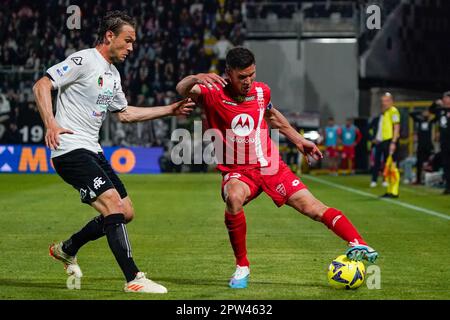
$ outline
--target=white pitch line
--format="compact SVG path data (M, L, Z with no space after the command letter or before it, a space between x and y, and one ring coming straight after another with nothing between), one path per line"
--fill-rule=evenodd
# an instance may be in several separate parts
M373 194L358 190L353 188L347 187L316 177L304 175L302 178L310 179L310 180L330 186L343 190L363 196L381 200L386 202L400 206L420 212L447 220L450 220L450 216L446 214L438 212L417 206L396 200L391 199L381 198Z

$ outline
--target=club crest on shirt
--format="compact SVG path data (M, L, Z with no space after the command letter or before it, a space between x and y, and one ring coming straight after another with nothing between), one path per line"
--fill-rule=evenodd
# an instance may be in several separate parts
M277 185L276 190L280 195L285 196L286 196L286 191L285 187L283 183L281 183Z
M100 75L97 82L99 87L103 87L103 77Z

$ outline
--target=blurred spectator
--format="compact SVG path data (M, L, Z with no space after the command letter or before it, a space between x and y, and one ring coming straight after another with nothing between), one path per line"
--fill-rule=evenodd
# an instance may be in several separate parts
M0 140L2 140L2 138L5 134L7 130L9 124L10 114L11 110L9 101L8 100L4 94L0 93Z
M416 175L416 179L415 184L422 184L422 167L424 162L429 158L433 151L433 144L432 139L433 125L435 121L435 118L432 118L432 115L428 109L422 111L418 111L410 113L410 115L413 119L416 127L417 143L417 148Z
M219 41L215 44L214 49L214 53L216 54L219 64L218 63L218 68L219 74L223 74L225 70L226 62L226 55L229 49L233 47L232 43L223 35L221 35Z
M450 91L448 91L443 94L442 100L439 101L437 106L432 109L435 114L437 118L437 122L439 126L439 137L441 153L441 160L444 171L445 189L443 194L450 195Z
M81 30L69 30L66 25L66 11L68 1L48 1L11 0L0 2L0 70L25 68L26 72L14 74L0 73L0 87L4 93L11 91L7 96L12 110L23 111L18 106L28 101L34 102L31 90L31 83L43 74L46 68L59 62L72 53L93 46L96 35L97 19L108 10L125 10L138 20L136 49L122 65L117 66L122 75L123 88L131 105L137 105L145 101L143 105L156 105L176 99L174 87L178 80L190 73L217 71L223 72L225 52L234 44L239 46L245 40L242 28L241 0L166 0L152 0L145 2L121 0L76 1L72 4L79 4L82 13ZM162 144L169 139L167 123L158 122L154 125L138 127L128 124L116 129L115 118L110 117L111 139L114 144ZM217 69L217 60L221 64L221 68ZM217 46L217 36L222 40ZM157 139L154 141L143 141L146 139ZM127 134L122 137L122 129ZM19 126L12 136L17 137L16 133ZM16 116L9 121L16 121Z
M326 153L328 161L328 168L331 175L336 175L338 174L337 170L339 161L339 154L337 146L338 146L340 130L339 126L335 124L335 121L333 117L329 117L326 125L322 132L322 137L324 137L323 143L326 148Z

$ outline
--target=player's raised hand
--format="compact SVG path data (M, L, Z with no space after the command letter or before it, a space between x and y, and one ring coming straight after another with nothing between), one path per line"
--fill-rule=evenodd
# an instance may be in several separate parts
M186 98L186 99L181 100L174 103L173 106L173 114L174 116L185 115L187 116L188 115L193 111L193 106L196 104L190 98Z
M52 150L56 150L60 144L59 137L60 134L73 134L73 131L61 127L57 125L52 125L54 126L49 126L46 131L45 140L46 146Z
M228 84L227 83L225 79L224 79L220 76L214 73L202 73L195 75L195 77L197 84L202 84L208 87L209 88L214 88L219 91L219 87L216 85L218 84L224 87Z
M316 160L322 159L324 157L323 156L316 144L308 140L304 139L301 145L297 147L299 151L303 154L304 154L308 164L309 166L311 163L309 157L311 157Z

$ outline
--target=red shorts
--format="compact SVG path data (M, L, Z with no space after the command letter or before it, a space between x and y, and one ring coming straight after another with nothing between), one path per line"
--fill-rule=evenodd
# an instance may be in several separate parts
M328 157L330 158L334 158L338 157L338 152L337 147L334 147L330 146L326 148L326 152Z
M342 158L345 159L354 159L355 157L355 147L353 146L343 146Z
M278 207L283 206L293 194L298 191L307 188L282 160L279 164L279 169L277 173L272 175L263 175L259 168L255 168L242 170L236 170L222 173L223 177L222 186L222 197L225 202L224 193L224 187L230 179L235 178L243 182L249 186L251 193L245 203L247 203L254 199L263 191L271 198Z

